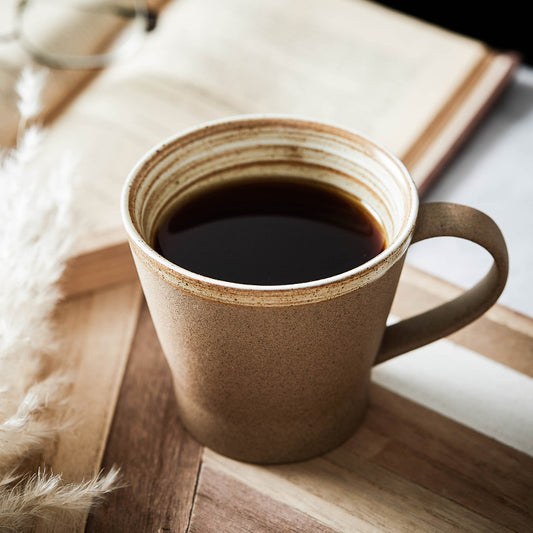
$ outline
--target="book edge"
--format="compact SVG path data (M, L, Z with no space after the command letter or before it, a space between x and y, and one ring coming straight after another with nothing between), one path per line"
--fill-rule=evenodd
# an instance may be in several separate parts
M499 52L487 48L487 53L435 118L428 126L418 142L401 158L410 171L421 196L425 193L431 184L446 166L487 114L510 81L520 62L520 56L514 52Z

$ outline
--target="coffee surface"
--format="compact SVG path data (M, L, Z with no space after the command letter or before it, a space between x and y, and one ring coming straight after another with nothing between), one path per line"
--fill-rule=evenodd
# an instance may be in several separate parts
M216 186L181 203L170 212L157 230L155 246L156 251L175 264L188 270L218 280L257 285L281 285L307 282L336 275L361 265L383 251L385 244L382 228L360 201L337 188L306 180L266 179L258 181L236 182Z

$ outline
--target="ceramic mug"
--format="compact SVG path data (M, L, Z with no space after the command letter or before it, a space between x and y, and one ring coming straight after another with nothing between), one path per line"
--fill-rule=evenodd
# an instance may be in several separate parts
M205 124L166 140L143 157L130 174L123 190L122 213L136 267L157 333L170 368L182 422L195 438L220 453L240 460L262 463L280 463L306 459L323 453L342 443L354 433L364 416L372 366L454 332L481 315L497 300L507 280L508 262L506 246L500 230L488 216L472 208L448 203L419 205L416 187L404 165L395 157L365 137L332 125L286 116L243 116ZM229 180L252 180L266 176L287 176L327 182L361 199L381 219L388 243L384 251L361 266L326 279L289 285L271 286L248 285L212 279L178 267L153 250L156 227L180 197ZM486 248L495 259L490 272L474 287L456 299L420 315L392 325L386 323L408 247L415 242L435 236L453 236L468 239Z

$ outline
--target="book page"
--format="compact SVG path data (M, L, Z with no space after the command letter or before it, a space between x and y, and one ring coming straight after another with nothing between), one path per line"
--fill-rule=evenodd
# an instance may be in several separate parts
M50 132L43 160L53 163L68 148L78 156L82 178L77 207L86 233L93 236L120 231L119 196L126 176L137 160L156 143L186 128L207 120L245 113L290 113L333 122L356 130L376 140L401 158L414 144L437 113L454 94L487 52L482 44L444 31L368 2L359 0L256 0L181 0L172 2L162 11L157 29L149 35L143 49L132 59L119 62L104 71L55 122Z

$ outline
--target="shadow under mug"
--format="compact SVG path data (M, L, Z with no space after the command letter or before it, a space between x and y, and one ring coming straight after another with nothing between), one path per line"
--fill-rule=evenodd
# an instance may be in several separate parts
M187 429L202 443L220 453L240 460L262 463L280 463L306 459L324 453L349 438L363 419L372 366L456 331L481 315L496 301L505 284L509 267L506 246L499 228L488 216L470 207L446 203L419 205L416 187L401 161L363 136L332 125L286 116L243 116L204 124L168 139L145 155L129 175L123 191L122 213L135 263L156 331L171 370L180 416ZM152 249L158 224L179 199L225 181L255 179L276 176L327 182L362 199L381 220L388 245L384 251L363 265L333 277L310 282L276 286L247 285L216 280L185 270L162 257ZM412 318L387 327L386 322L409 244L434 236L454 236L470 240L486 248L495 259L491 269L479 283L458 298Z

